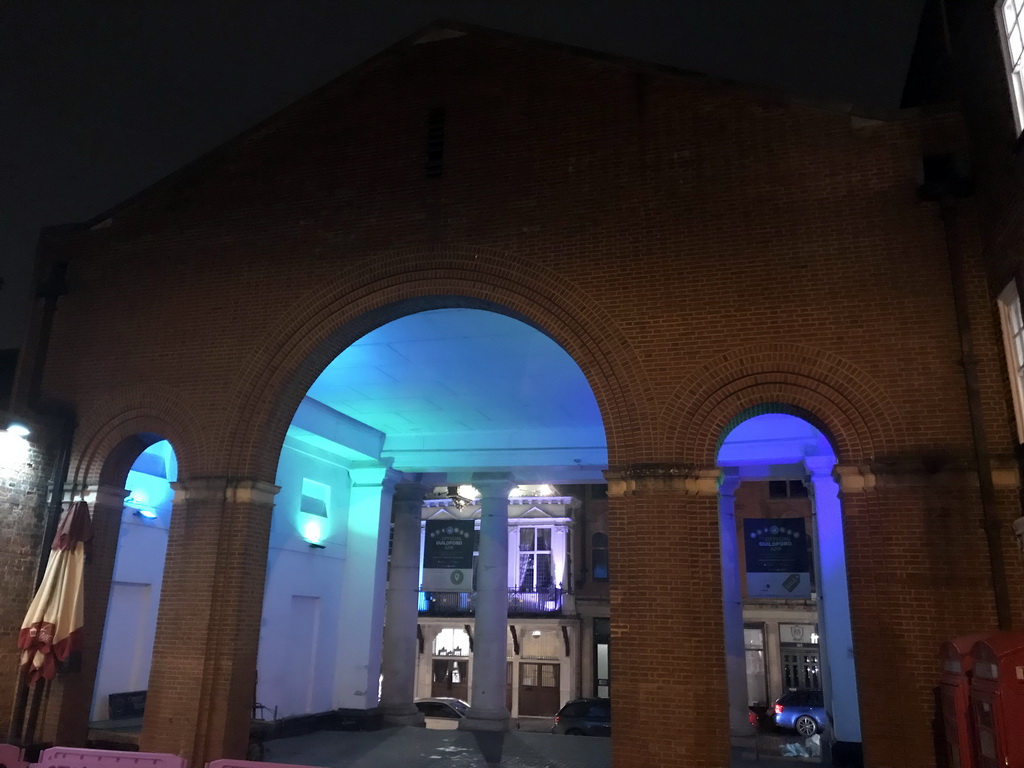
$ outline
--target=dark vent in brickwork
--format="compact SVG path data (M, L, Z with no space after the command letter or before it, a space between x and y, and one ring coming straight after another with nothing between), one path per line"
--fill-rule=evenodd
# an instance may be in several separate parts
M426 173L427 177L437 177L442 174L443 166L444 135L445 121L445 108L434 108L429 112L428 123L427 152Z

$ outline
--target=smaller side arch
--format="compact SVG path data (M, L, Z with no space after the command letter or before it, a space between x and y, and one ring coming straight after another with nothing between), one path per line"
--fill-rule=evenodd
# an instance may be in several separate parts
M772 410L800 416L821 430L831 440L839 463L893 454L904 442L904 429L897 409L870 377L850 362L834 354L809 347L786 344L737 348L695 369L680 383L665 410L665 423L670 424L668 444L681 456L704 466L714 465L721 438L742 419Z
M77 426L71 471L67 480L75 493L104 484L116 484L122 482L134 459L149 445L161 439L167 439L173 446L182 477L192 474L202 465L204 447L200 425L180 393L168 387L132 387L113 391L100 408L89 412Z

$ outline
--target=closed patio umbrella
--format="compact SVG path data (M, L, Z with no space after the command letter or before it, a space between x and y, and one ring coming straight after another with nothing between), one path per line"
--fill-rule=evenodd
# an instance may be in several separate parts
M28 685L40 679L51 679L56 675L58 661L63 661L81 648L84 619L83 608L83 577L87 546L92 537L92 527L87 502L80 501L72 503L60 520L43 578L26 614L19 633L18 646L22 651L21 660Z

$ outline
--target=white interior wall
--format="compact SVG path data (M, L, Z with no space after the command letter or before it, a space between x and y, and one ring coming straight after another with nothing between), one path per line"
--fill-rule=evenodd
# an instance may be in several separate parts
M140 517L133 508L126 506L122 513L114 570L90 714L90 720L104 720L109 718L108 698L111 693L147 690L171 513L171 493L168 481L176 478L176 464L169 448L153 447L164 458L166 479L130 471L126 484L127 489L144 488L154 518Z
M288 437L283 447L276 482L281 489L275 500L266 578L258 660L257 701L283 717L330 710L334 707L331 679L338 639L339 615L339 586L343 570L350 489L349 473L343 462ZM303 477L331 487L327 518L302 513L299 508ZM312 548L303 536L310 521L320 524L323 548Z

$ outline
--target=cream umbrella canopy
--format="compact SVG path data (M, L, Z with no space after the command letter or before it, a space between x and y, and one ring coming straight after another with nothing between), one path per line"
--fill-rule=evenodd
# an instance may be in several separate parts
M87 547L92 538L92 527L87 502L79 501L71 504L61 519L51 547L51 551L43 578L26 614L19 633L18 646L21 651L21 663L29 684L41 679L51 679L57 674L57 661L63 661L81 648L84 619L83 605L84 587L83 578Z

